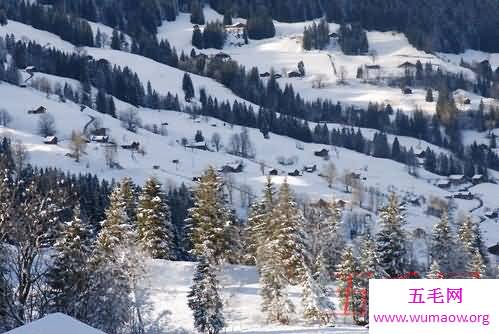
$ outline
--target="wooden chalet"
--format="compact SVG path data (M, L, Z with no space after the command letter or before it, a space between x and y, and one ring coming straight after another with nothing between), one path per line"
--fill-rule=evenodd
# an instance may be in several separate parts
M55 136L49 136L45 137L43 141L45 143L43 144L52 145L57 145L58 143L58 138Z

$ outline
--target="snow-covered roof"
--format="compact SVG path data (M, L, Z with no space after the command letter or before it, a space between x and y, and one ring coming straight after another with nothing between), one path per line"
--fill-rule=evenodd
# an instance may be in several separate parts
M454 175L450 175L449 178L451 180L462 180L464 177L464 175L456 174Z
M477 174L473 176L472 179L475 180L479 180L483 178L483 175L481 174Z
M51 142L57 139L57 137L55 136L47 136L44 138L44 142Z
M71 317L61 313L53 313L55 314L50 314L41 319L37 320L25 325L12 330L4 334L81 334L105 334L105 333L89 326Z

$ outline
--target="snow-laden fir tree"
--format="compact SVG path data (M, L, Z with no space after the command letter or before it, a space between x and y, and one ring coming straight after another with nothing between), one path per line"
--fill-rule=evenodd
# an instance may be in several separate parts
M467 265L467 272L471 274L476 278L485 278L486 276L486 266L484 263L483 257L482 256L478 249L475 249L469 262Z
M378 279L387 278L388 276L382 267L376 251L376 244L370 235L366 234L363 238L360 249L359 270L358 280L362 301L361 310L359 313L359 322L368 323L369 321L369 279Z
M473 256L475 249L475 243L476 237L472 219L470 216L467 216L459 227L458 229L457 238L459 255L458 264L460 271L465 271Z
M220 263L231 251L232 246L240 244L237 240L225 240L228 235L234 236L235 235L226 229L234 229L234 217L231 211L227 206L222 182L217 175L214 169L210 167L201 178L198 186L194 192L194 207L189 210L189 217L188 222L191 232L191 238L193 245L193 254L197 256L204 256L207 249L214 263Z
M330 325L334 324L335 317L334 313L335 309L335 305L331 298L334 292L328 287L331 282L326 266L321 255L314 261L316 262L306 266L306 270L304 276L304 280L302 284L303 290L302 294L303 314L305 319L315 321L322 325Z
M262 300L261 309L266 316L266 320L270 323L289 324L291 315L295 312L295 308L288 295L287 288L288 282L286 270L279 256L276 256L278 244L276 240L268 240L267 243L258 249L257 262L260 274L260 284L261 288L260 292Z
M139 200L137 211L137 235L139 244L152 258L163 259L171 259L173 254L173 229L170 218L169 208L166 202L166 197L161 188L161 184L153 176L146 181L143 187Z
M337 268L338 288L339 296L341 303L341 307L345 314L350 314L356 324L359 320L359 316L362 310L362 296L358 293L361 291L360 287L359 272L360 270L358 262L354 256L352 247L347 247L342 256L341 261Z
M112 253L116 249L125 246L125 247L135 240L135 232L130 218L127 214L127 205L121 188L118 184L113 190L110 196L110 202L108 207L105 212L106 218L102 225L102 229L98 237L96 246L101 250L108 253Z
M456 267L455 265L456 259L454 255L455 253L455 243L451 231L449 224L447 213L444 212L441 217L440 221L434 226L432 234L431 248L430 252L432 261L436 261L440 267L440 270L445 273L449 273L455 271Z
M271 236L272 232L270 228L270 222L269 222L275 202L275 190L270 177L268 177L263 193L263 199L252 204L248 218L248 225L246 229L245 248L247 262L253 264L257 263L257 254L260 247L262 247Z
M335 271L336 267L339 263L345 244L342 234L341 223L342 213L335 200L328 202L322 201L311 205L306 216L308 233L310 254L314 259L320 255L326 267L330 272Z
M405 223L404 208L400 206L396 195L393 192L389 197L388 205L381 210L380 215L381 220L380 222L381 226L380 230L376 236L376 252L380 261L381 266L390 277L398 277L404 274L407 268L407 242L406 235L403 229Z
M434 260L431 265L430 268L430 270L427 275L426 278L431 279L444 279L445 277L444 273L442 273L439 265L437 261Z
M89 286L90 276L88 264L88 259L91 253L91 248L90 233L85 223L81 221L79 207L77 206L74 210L72 221L66 223L59 237L54 246L53 262L47 274L47 284L49 288L49 313L61 312L86 322L88 316L89 290Z
M137 186L135 185L130 177L124 177L120 182L121 193L125 204L125 209L126 213L130 220L130 222L136 222L136 213L138 202L138 195Z
M295 284L299 283L304 273L304 261L307 256L306 242L306 238L304 230L304 217L295 200L292 192L286 179L279 189L277 202L272 212L270 223L272 229L273 239L276 243L275 252L272 256L278 257L282 262L287 277L290 283Z
M136 237L126 213L126 205L121 188L117 185L110 195L110 203L106 213L106 218L97 239L90 262L90 268L92 273L90 291L91 296L89 324L111 334L119 333L128 323L131 319L132 311L132 305L130 279L130 273L133 269L130 263L130 250L135 248Z
M219 289L219 283L216 274L217 270L215 265L209 261L209 250L205 250L208 256L200 256L199 261L196 267L193 279L193 284L188 295L188 306L193 311L194 319L194 325L199 333L214 334L220 333L225 326L225 322L223 312L223 304Z

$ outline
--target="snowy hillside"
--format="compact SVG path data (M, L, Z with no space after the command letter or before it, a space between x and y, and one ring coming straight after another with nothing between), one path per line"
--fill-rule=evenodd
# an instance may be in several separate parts
M292 287L289 292L292 301L297 307L292 326L269 326L260 310L260 286L258 282L258 275L253 267L227 265L221 276L221 282L227 325L226 332L236 334L283 333L311 334L320 333L333 333L337 334L356 333L367 333L367 330L355 326L349 325L347 320L340 316L335 328L323 328L312 326L301 320L301 287ZM182 328L193 331L192 312L187 305L187 297L195 267L195 263L155 261L148 264L150 274L144 282L145 286L150 288L151 299L155 307L155 313L159 314L169 310L171 323L177 328Z
M254 8L219 8L223 0L196 0L122 1L44 1L41 6L0 4L0 202L0 276L0 333L13 334L188 334L200 332L199 318L209 318L218 333L251 334L367 334L368 318L341 314L345 302L360 312L358 301L343 298L344 289L368 290L369 279L345 280L361 272L378 279L405 277L407 272L431 279L441 273L472 272L483 278L499 277L499 259L492 250L499 240L499 54L473 50L458 54L424 51L413 46L418 44L411 32L378 31L346 22L308 21L285 23L274 19L282 8L261 0L261 14L255 19ZM315 32L313 39L323 39L322 46L307 47L303 40ZM250 29L271 31L265 38L251 37ZM287 295L297 308L288 319ZM201 49L211 37L220 48ZM202 43L193 42L193 31L201 35ZM320 17L308 7L306 18ZM326 28L310 32L316 23ZM104 331L89 328L74 317Z

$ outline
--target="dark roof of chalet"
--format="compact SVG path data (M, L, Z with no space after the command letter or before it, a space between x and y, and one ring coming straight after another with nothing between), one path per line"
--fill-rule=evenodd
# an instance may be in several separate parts
M380 69L381 67L382 66L375 64L377 65L365 65L366 69Z
M499 255L499 243L497 243L497 244L493 246L488 248L489 253L496 255Z
M407 61L398 66L399 68L406 67L416 67L416 65L410 62Z

